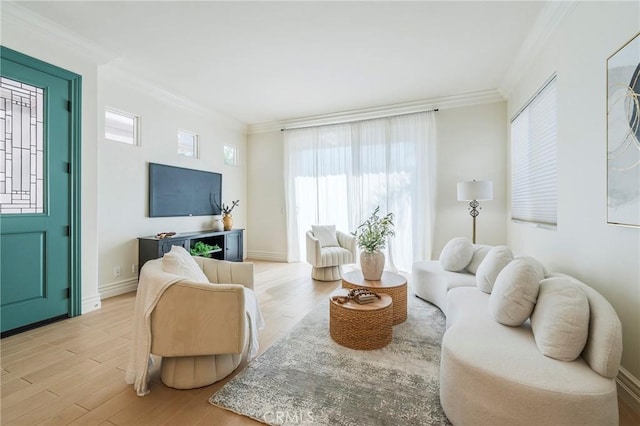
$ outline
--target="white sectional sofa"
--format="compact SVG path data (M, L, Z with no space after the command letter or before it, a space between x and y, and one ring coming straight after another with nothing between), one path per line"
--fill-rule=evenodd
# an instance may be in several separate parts
M473 245L464 241L465 254L462 258L452 251L451 242L445 247L440 261L417 262L413 265L412 288L417 296L438 306L447 316L447 326L442 345L440 399L445 412L453 425L618 425L617 391L615 381L622 353L621 324L613 308L597 291L567 275L549 273L532 258L503 259L504 265L495 264L495 251L510 252L508 248ZM489 258L493 259L493 272L488 270ZM488 283L492 274L496 277L494 283ZM469 258L469 245L473 254ZM452 265L458 272L450 271Z

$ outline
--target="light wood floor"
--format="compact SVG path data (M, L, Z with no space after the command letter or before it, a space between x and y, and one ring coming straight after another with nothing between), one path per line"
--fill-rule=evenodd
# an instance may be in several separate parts
M166 425L232 425L259 424L251 420L210 405L207 399L230 378L204 388L185 391L170 389L161 384L156 369L151 376L151 393L144 397L137 397L131 386L124 383L124 372L127 363L135 292L102 301L102 310L93 312L4 339L0 342L2 374L1 378L0 421L2 425L32 425L39 424L62 425L128 425L133 424ZM310 267L304 263L289 264L255 261L256 281L255 288L267 325L260 335L261 353L281 337L340 283L317 283L310 278ZM640 425L640 415L620 401L621 425Z

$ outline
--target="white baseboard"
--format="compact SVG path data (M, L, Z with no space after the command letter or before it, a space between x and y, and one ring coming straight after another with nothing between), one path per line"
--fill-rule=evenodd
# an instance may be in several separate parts
M101 309L101 295L96 295L87 298L83 298L81 304L81 314L85 314L89 312Z
M620 398L622 399L637 412L640 413L640 380L632 375L632 374L622 367L620 367L618 375L616 379L620 393Z
M138 277L129 279L105 284L99 288L100 294L102 299L113 297L122 294L138 290L137 289L138 283Z
M286 253L269 252L263 251L247 251L247 257L250 259L270 261L279 262L287 262L287 257Z

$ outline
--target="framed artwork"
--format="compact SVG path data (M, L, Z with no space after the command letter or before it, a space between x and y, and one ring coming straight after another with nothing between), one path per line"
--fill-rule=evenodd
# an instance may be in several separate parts
M640 227L640 32L607 59L607 197L608 203L607 222L611 224Z

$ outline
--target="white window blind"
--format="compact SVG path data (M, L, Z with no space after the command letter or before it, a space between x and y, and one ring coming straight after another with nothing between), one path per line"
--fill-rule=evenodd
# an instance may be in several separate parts
M139 117L125 112L115 110L110 108L105 108L105 138L109 140L116 141L132 145L139 145Z
M182 130L178 130L178 154L181 155L194 158L199 158L199 138L197 134L188 131Z
M530 101L512 121L511 125L512 161L512 220L527 222L556 227L557 223L557 103L556 80L555 75Z

